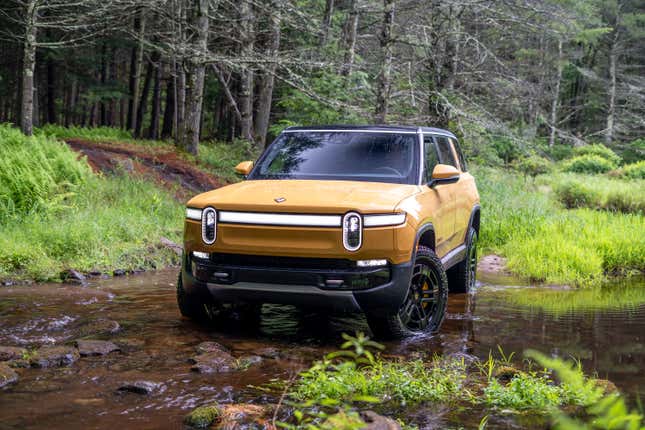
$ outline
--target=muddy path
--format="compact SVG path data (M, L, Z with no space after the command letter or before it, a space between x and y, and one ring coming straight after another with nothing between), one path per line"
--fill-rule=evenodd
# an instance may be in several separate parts
M289 379L322 355L337 348L343 332L367 331L367 325L361 316L331 316L296 310L290 307L265 305L260 320L253 324L243 324L232 318L218 327L204 327L180 317L175 304L175 271L159 272L99 281L84 287L75 285L44 285L0 287L0 346L26 349L21 358L30 367L15 369L19 380L0 389L0 429L46 428L51 429L127 429L182 428L181 420L186 413L197 406L214 401L223 404L245 403L274 404L277 398L256 388L274 378ZM387 354L409 357L429 357L433 354L459 354L485 358L500 345L507 354L531 348L562 356L572 355L581 358L585 370L612 381L633 399L645 386L645 301L639 297L616 308L563 312L522 305L509 298L509 291L523 291L520 287L484 285L473 295L451 295L448 316L440 335L386 343ZM433 405L408 419L424 428L475 427L482 415ZM218 366L231 366L236 368L211 372L198 368L200 351L219 354ZM489 428L523 428L515 419L502 415L491 417ZM52 345L87 353L102 353L106 355L66 356L64 351L52 351ZM35 351L45 346L46 367L34 367ZM83 344L83 339L106 341Z
M220 187L225 183L197 166L195 162L184 160L175 150L161 147L136 145L116 142L106 143L93 142L80 139L66 139L66 143L74 150L86 156L89 164L95 172L112 172L121 170L131 175L138 175L154 182L176 193L179 200L185 200L196 194Z

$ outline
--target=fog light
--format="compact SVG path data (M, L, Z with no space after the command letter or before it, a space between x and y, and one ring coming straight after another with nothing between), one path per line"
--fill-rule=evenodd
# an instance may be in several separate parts
M387 264L387 260L383 259L374 259L372 260L358 260L355 264L359 267L373 267L386 266Z
M193 252L193 257L200 259L205 259L205 260L209 259L210 255L209 253L203 252Z
M343 246L349 251L356 251L362 246L362 218L357 212L348 212L343 218L342 226L343 232Z

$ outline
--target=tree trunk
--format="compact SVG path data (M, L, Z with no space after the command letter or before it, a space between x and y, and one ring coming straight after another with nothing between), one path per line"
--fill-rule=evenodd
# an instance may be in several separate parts
M558 52L556 69L557 68L555 85L552 97L550 121L551 122L550 127L549 146L553 146L555 142L557 123L559 100L560 89L562 77L563 61L562 40L558 38Z
M163 139L172 137L175 123L175 86L174 84L175 80L173 76L169 76L167 80L166 89L166 95L165 108L161 136Z
M276 69L276 63L274 62L267 66L262 75L259 85L258 106L255 118L255 134L256 140L259 146L264 147L266 143L271 110L274 82L274 76ZM281 24L280 9L276 8L269 16L270 28L270 34L265 55L268 58L277 60L278 53L280 45L281 31Z
M381 34L380 37L381 61L377 85L375 117L375 122L382 124L386 123L388 111L391 83L391 69L393 57L393 39L392 35L394 23L395 0L384 0L384 11Z
M56 110L56 70L57 70L55 61L50 55L47 59L47 113L46 122L50 124L55 124L57 119Z
M148 104L148 96L150 89L154 67L154 63L155 59L153 57L148 63L145 76L143 88L141 95L136 118L135 136L142 137L143 133L143 124L147 110Z
M201 114L202 110L205 70L204 57L207 53L207 48L209 24L208 11L209 0L195 0L196 14L194 26L196 31L196 50L197 54L190 57L191 69L187 99L185 138L184 145L187 151L197 156L200 134Z
M333 11L334 7L334 0L326 0L324 15L323 19L322 24L320 39L320 45L323 46L327 43L327 40L329 35L329 31L332 24Z
M150 126L148 134L149 139L156 140L159 136L159 129L161 105L161 65L159 61L157 61L154 66L154 84L153 89L152 112Z
M26 5L25 36L23 51L22 97L21 110L21 129L24 134L29 136L33 134L34 95L34 79L36 47L37 21L37 0L29 0Z
M609 99L606 123L606 128L605 141L608 145L612 143L614 136L615 121L616 99L616 92L617 84L616 73L617 64L618 32L616 29L612 43L609 58L609 84L608 95Z
M343 62L340 72L342 76L349 76L352 72L355 55L357 34L359 17L357 4L358 0L351 0L350 11L345 25L344 34L344 42L345 50Z
M239 105L241 114L240 129L241 137L252 142L253 140L252 130L253 120L253 84L254 74L252 69L248 63L243 66L240 76ZM254 19L251 0L243 0L240 7L241 19L240 31L241 53L242 58L249 60L252 57L254 48L254 36L253 27Z
M139 41L137 47L132 50L130 69L130 73L129 92L130 90L129 113L127 127L130 130L135 130L141 126L137 124L138 106L138 102L140 95L140 79L143 60L143 40L145 29L145 15L143 9L135 16L134 23L134 30L139 36Z

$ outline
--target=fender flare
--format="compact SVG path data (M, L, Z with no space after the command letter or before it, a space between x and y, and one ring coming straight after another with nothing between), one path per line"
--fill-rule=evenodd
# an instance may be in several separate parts
M479 204L478 203L473 206L469 220L468 227L466 234L467 235L470 228L472 227L476 230L478 235L479 235L480 229L480 220L481 208Z
M414 247L412 254L412 260L413 262L416 258L417 251L419 244L422 235L430 231L431 231L434 237L435 231L434 226L431 221L421 225L421 227L417 229L415 236ZM433 251L436 246L436 242L432 246Z

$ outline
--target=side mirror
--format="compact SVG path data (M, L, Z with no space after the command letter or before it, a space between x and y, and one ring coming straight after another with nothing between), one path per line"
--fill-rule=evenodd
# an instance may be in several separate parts
M449 165L441 164L437 164L434 168L432 174L431 180L428 182L428 186L432 188L437 185L447 184L454 183L458 181L460 177L460 172L454 167Z
M235 168L236 173L244 176L248 175L251 171L253 167L254 163L253 161L243 161L238 164Z

